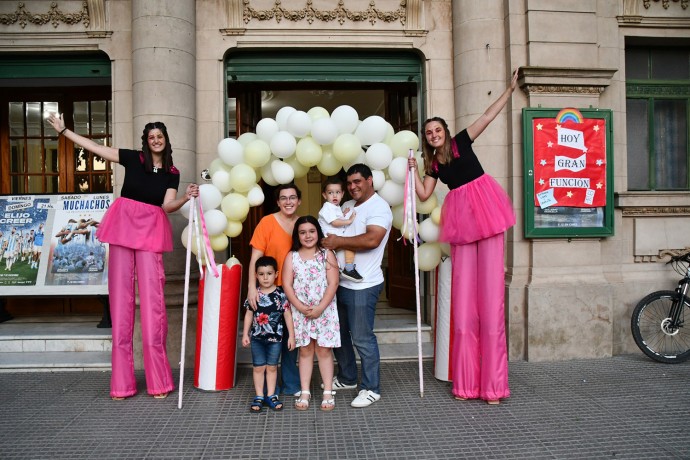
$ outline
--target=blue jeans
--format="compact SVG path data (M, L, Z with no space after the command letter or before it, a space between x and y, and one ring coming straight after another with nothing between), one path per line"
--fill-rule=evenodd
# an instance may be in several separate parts
M252 364L254 367L269 366L277 366L280 357L281 349L281 342L271 342L264 340L251 339L251 344Z
M339 366L337 377L341 383L350 384L357 384L357 365L353 345L357 350L361 360L362 376L360 388L380 394L380 357L377 339L373 331L377 301L383 288L383 282L379 285L360 290L355 290L339 287L337 291L337 301L341 338L341 347L333 350Z

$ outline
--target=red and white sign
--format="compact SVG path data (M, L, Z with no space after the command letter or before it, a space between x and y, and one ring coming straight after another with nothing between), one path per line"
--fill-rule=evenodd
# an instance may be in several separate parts
M604 119L584 119L579 123L568 121L560 124L556 119L533 119L534 172L535 205L544 208L552 206L573 207L602 207L606 205L606 123Z

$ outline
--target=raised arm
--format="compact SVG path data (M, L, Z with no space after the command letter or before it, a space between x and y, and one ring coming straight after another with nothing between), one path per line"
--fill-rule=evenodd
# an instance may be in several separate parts
M62 135L69 139L76 144L106 160L117 163L119 163L119 154L118 149L99 144L90 139L84 137L66 128L62 113L58 118L57 114L51 112L48 117L47 120L56 131L57 133Z
M489 106L487 110L474 122L466 129L471 140L475 140L497 116L507 103L517 85L518 72L519 67L515 69L509 85L497 100Z

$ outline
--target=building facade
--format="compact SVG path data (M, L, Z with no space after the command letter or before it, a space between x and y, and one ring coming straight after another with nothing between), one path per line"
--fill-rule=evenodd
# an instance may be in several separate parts
M8 1L0 3L0 86L3 94L0 114L1 194L100 191L121 187L122 172L116 167L109 185L109 167L90 162L81 170L72 145L55 141L56 168L18 169L10 151L16 136L10 129L13 109L27 118L31 104L59 102L61 111L73 118L84 111L100 115L102 130L84 133L119 147L137 147L144 123L155 120L165 121L172 136L176 164L182 172L181 189L212 162L220 139L252 129L262 112L255 108L275 91L331 92L341 90L380 90L384 112L396 128L419 130L421 121L432 116L445 117L454 133L470 123L505 89L512 70L520 66L519 85L508 105L475 144L485 169L504 186L513 200L519 223L507 233L506 276L506 308L510 359L551 360L608 356L636 351L630 332L630 315L637 301L649 292L675 285L672 273L660 259L662 251L686 248L684 226L690 219L690 184L688 176L688 145L690 94L690 11L687 0L493 0L482 2L463 0L90 0L82 1ZM612 112L614 208L612 237L525 238L524 225L525 192L523 108L601 108ZM180 242L173 255L166 256L172 356L180 319L185 252ZM317 185L306 184L310 210L320 201ZM173 215L176 237L185 223L182 215ZM428 288L428 305L435 305L434 288ZM231 243L240 252L247 241L240 239ZM426 319L433 324L432 307Z

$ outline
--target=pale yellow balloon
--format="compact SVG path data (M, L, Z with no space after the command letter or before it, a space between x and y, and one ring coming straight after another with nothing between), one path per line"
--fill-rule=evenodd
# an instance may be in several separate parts
M397 229L401 229L404 219L404 205L400 204L391 208L393 218L392 225Z
M314 141L310 136L308 136L301 139L298 143L296 149L296 156L298 161L304 166L309 167L317 165L321 159L322 155L322 147Z
M433 222L437 225L440 225L442 206L438 206L432 210L431 214L431 218Z
M324 108L319 106L314 106L316 107L311 108L307 113L313 121L322 118L326 118L330 117L329 111Z
M437 242L439 237L439 228L437 224L436 225L430 217L420 223L419 228L419 235L421 239L425 242Z
M212 236L209 238L211 247L216 252L224 251L229 246L228 237L224 233L220 233L222 234Z
M430 214L438 205L438 200L435 194L432 193L428 199L424 202L420 201L418 197L415 197L416 201L416 212L419 214Z
M418 268L422 271L430 271L437 267L441 260L441 249L439 243L424 243L418 247Z
M229 268L231 268L236 265L241 265L240 261L233 255L226 261L226 266Z
M244 150L244 158L246 163L254 168L261 167L268 163L271 157L271 152L269 144L263 140L259 139L256 139L247 144Z
M212 174L211 178L212 184L216 186L222 193L229 193L232 189L232 184L230 178L230 173L224 170L219 170Z
M210 164L208 170L209 170L209 174L212 176L218 171L222 170L228 172L230 171L231 167L225 164L222 159L218 158L215 158Z
M196 255L199 251L198 239L197 238L196 233L192 233L192 239L191 252ZM181 237L182 243L185 248L187 248L187 242L188 238L189 226L187 226L183 229Z
M291 166L294 172L294 178L300 178L305 177L309 171L309 167L305 166L301 163L299 161L295 155L293 155L284 160L285 162Z
M257 180L255 170L249 164L240 163L232 168L229 174L230 184L235 191L242 193L248 192L256 184Z
M362 148L360 141L355 134L342 134L337 137L333 144L333 153L338 161L342 164L351 162L360 155Z
M240 221L246 218L250 208L248 198L238 193L230 193L224 197L221 203L221 209L229 220Z
M419 147L419 137L413 132L406 129L395 134L390 141L389 145L395 157L408 157L409 151L411 149L416 152Z
M323 174L327 176L331 176L335 175L339 172L342 167L341 163L337 159L333 153L329 151L324 151L321 160L317 165L317 169Z
M238 236L241 234L243 226L241 222L228 220L227 225L223 233L228 237L233 238Z

